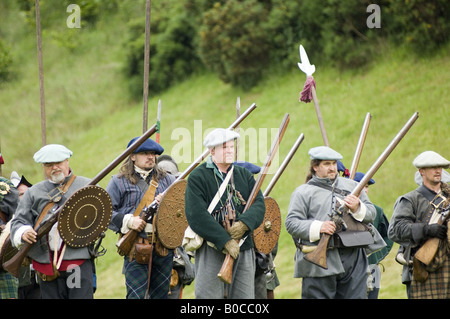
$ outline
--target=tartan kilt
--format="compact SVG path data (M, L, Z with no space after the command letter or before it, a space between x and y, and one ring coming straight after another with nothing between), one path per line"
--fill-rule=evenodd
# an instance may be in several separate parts
M153 249L152 264L149 293L149 299L166 299L169 292L171 275L173 266L173 250L169 250L168 256L161 257L156 254L155 249ZM123 272L125 276L125 281L127 293L126 299L144 299L147 288L148 270L148 264L138 264L134 258L130 263L128 256L124 256L124 265Z
M9 273L7 272L2 271L1 273L0 271L0 299L17 299L18 297L18 279Z
M434 259L426 269L428 272L428 276L426 280L422 282L413 279L411 283L409 298L412 299L450 299L450 246L446 240L441 240L440 243L439 248Z

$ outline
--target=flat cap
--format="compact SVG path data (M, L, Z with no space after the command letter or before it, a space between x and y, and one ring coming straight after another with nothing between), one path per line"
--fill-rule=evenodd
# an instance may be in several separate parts
M356 172L355 175L354 179L356 182L360 182L362 180L365 175L365 174L360 172ZM375 183L376 182L372 179L370 179L368 183L370 185Z
M317 147L311 148L308 153L308 154L312 160L316 159L323 160L340 160L344 157L341 154L327 146L319 146Z
M217 146L234 139L239 138L239 134L234 131L228 129L218 128L210 132L205 138L203 143L205 147L210 148Z
M50 163L61 162L71 157L73 152L64 146L59 144L48 144L43 147L38 151L34 155L33 157L36 163Z
M163 153L164 149L161 145L149 138L141 144L138 148L133 151L134 154L142 152L153 151L157 154L159 155ZM133 144L139 137L135 137L128 143L127 148Z
M439 154L433 151L425 151L417 156L413 161L413 165L417 168L437 167L448 168L450 167L450 162Z
M257 174L260 172L261 168L259 166L249 162L245 161L237 161L232 164L234 164L243 167L247 169L253 174Z

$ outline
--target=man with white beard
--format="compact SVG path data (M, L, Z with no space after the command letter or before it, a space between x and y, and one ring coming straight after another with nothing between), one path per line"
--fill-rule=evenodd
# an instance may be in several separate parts
M61 250L64 244L60 238L56 223L50 232L37 241L36 227L49 219L55 212L72 194L89 183L90 179L79 176L75 176L69 165L69 159L73 153L63 145L55 144L50 144L43 147L33 155L35 162L42 164L45 180L38 183L29 188L20 201L11 224L11 234L12 244L19 249L24 242L34 244L28 254L32 261L33 267L39 276L42 299L93 299L93 266L91 260L91 256L87 247L79 248L73 248L66 245L65 251ZM79 275L77 285L68 284L75 273Z

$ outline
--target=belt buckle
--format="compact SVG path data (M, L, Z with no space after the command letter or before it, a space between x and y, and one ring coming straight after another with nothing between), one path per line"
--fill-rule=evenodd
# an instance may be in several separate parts
M47 194L47 195L52 202L57 203L62 199L62 196L64 193L60 187L56 187Z

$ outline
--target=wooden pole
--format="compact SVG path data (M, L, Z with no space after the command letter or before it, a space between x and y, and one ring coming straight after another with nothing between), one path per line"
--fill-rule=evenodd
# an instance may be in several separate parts
M146 14L145 37L145 41L144 64L144 73L143 96L143 132L147 132L148 122L148 95L149 71L150 49L149 45L150 35L150 26L151 4L151 0L146 0Z
M318 100L314 86L312 85L311 87L313 99L318 120L324 143L325 146L329 147L329 144L326 132L325 127L320 109Z
M362 152L367 134L371 119L371 114L367 112L363 126L358 143L356 149L354 157L352 163L350 171L350 179L354 179Z
M240 97L237 97L236 106L236 118L237 120L240 116ZM239 139L237 139L235 145L235 160L238 161L239 157ZM240 132L240 125L238 125L235 130L235 132L239 134Z
M37 44L38 57L39 71L40 97L41 122L41 130L42 146L46 146L46 122L45 107L44 84L43 64L42 51L40 19L39 0L35 0L36 18L36 22Z

